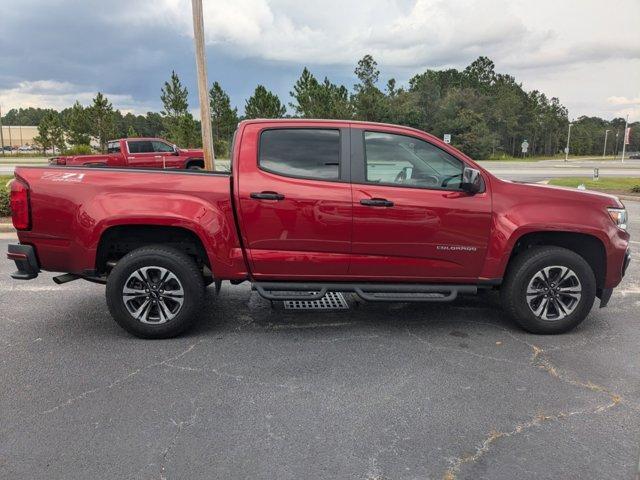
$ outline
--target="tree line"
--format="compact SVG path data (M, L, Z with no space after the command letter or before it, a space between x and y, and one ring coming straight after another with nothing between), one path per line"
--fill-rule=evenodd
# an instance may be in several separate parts
M538 90L527 91L510 75L496 72L494 63L488 57L480 57L463 69L427 70L412 77L406 86L399 86L393 77L382 87L377 63L370 55L366 55L358 62L354 72L358 80L351 90L326 78L318 80L306 66L291 89L289 107L275 94L260 84L245 102L244 116L239 116L237 108L232 108L229 96L218 82L213 83L209 92L215 149L218 156L227 156L232 136L238 122L244 118L276 118L291 117L347 119L394 123L418 128L442 138L443 134L452 134L452 144L473 158L479 159L520 156L522 141L529 143L528 154L550 156L562 153L565 146L569 121L567 110L556 97L548 97ZM88 144L91 137L97 138L103 150L108 139L131 136L162 136L183 147L197 147L201 145L200 124L189 111L188 90L174 71L161 88L162 111L138 115L118 111L101 92L97 94L91 105L85 107L78 102L59 112L49 109L28 108L10 110L3 119L4 124L39 126L39 142L41 146L63 148L66 143L78 148ZM609 120L596 117L582 116L573 122L571 134L571 153L577 155L603 155L605 130L609 130L606 154L617 154L622 148L625 120L620 118ZM630 151L640 151L640 121L632 127Z

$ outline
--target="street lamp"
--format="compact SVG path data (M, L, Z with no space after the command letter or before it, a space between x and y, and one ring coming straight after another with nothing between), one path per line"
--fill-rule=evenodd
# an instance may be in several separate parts
M569 161L568 160L569 148L570 142L570 138L572 123L569 123L568 129L567 142L565 150L565 162Z
M608 132L612 131L611 130L607 130L609 129L605 130L604 148L603 151L603 159L605 158L606 154L606 150L607 140Z

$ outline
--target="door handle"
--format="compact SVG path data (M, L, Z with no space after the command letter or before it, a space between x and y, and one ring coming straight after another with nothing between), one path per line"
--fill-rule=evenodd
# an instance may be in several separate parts
M364 199L360 200L360 204L367 206L380 207L392 207L394 206L394 202L381 198L373 198L369 199Z
M249 194L252 199L263 200L283 200L285 197L285 195L276 192L270 191L265 191L261 192L253 192Z

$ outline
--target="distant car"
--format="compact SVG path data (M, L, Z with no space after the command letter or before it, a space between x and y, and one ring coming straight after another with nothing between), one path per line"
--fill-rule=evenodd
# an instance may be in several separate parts
M5 146L4 145L3 150L6 151L11 152L13 149L13 147L9 145Z
M160 168L183 169L204 169L203 153L201 149L182 149L161 138L148 138L127 138L107 141L107 154L64 156L53 157L48 161L52 165L81 166L103 166L127 168Z
M630 159L640 159L640 152L634 152L636 153L632 153L627 157Z
M23 145L18 148L19 153L20 152L31 152L33 151L33 147L29 145Z

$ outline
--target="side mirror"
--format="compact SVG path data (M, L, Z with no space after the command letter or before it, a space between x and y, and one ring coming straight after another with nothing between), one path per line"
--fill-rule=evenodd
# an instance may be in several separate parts
M470 194L475 194L481 191L483 186L483 182L482 177L479 170L473 168L465 167L463 171L462 177L462 181L460 185L460 189Z
M179 155L179 151L177 145L173 144L172 146L173 150L173 155L177 156Z

